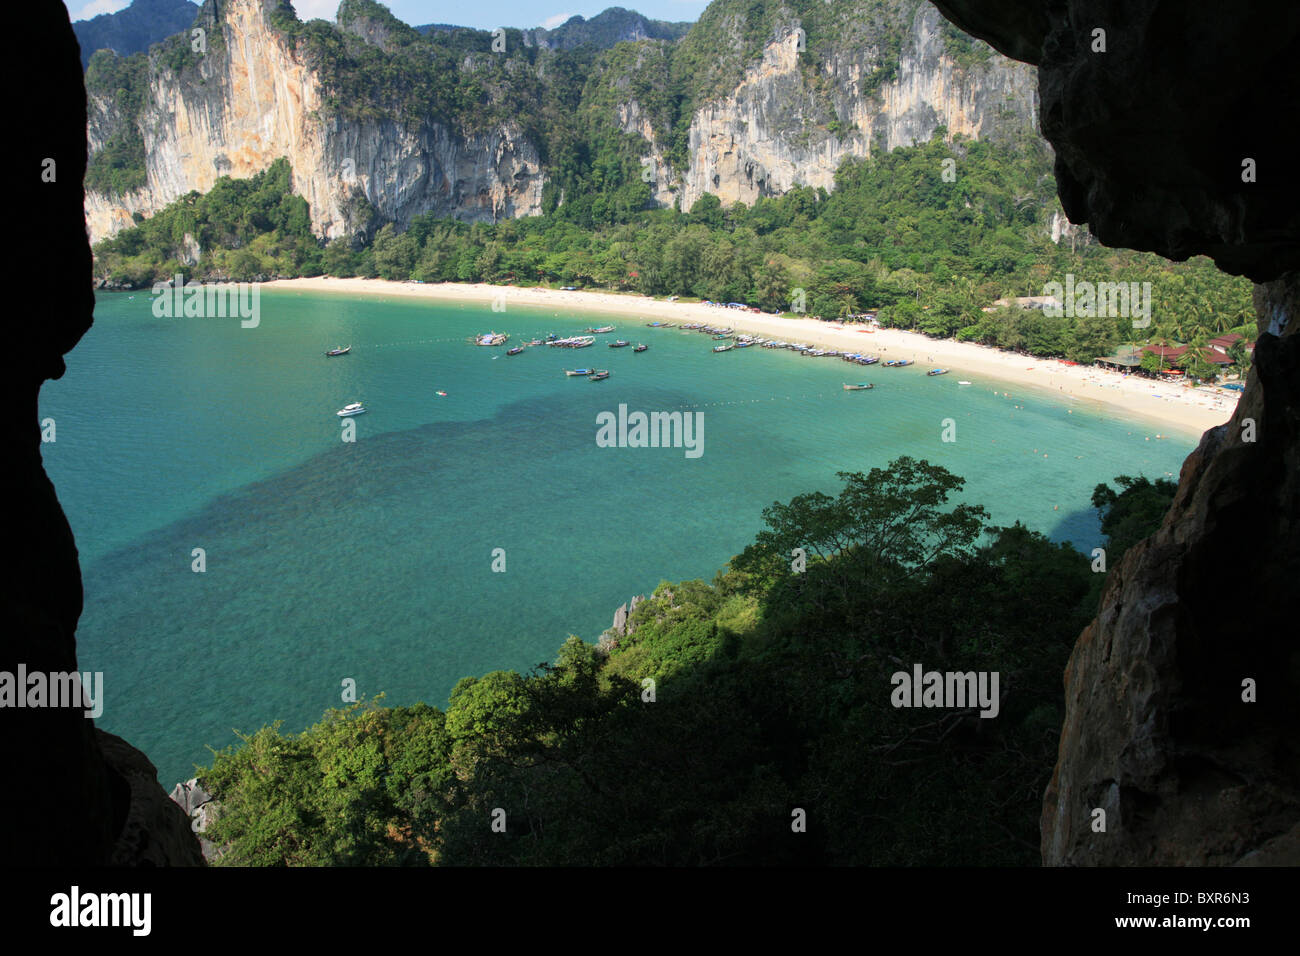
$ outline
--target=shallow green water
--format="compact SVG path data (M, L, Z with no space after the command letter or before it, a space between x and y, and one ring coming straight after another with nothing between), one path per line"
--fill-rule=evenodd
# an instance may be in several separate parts
M465 343L472 333L496 328L519 342L550 331L570 335L593 323L592 317L513 307L508 312L389 299L263 292L261 325L244 330L236 319L154 319L148 294L100 296L94 327L69 357L67 376L43 389L40 414L57 420L57 442L42 449L80 548L87 603L79 632L80 666L105 673L106 703L100 726L129 738L155 761L165 786L189 776L208 751L279 717L297 731L340 702L341 681L353 677L361 694L442 705L459 677L548 661L570 632L594 641L619 604L667 579L709 577L760 528L762 507L811 489L837 490L836 470L867 470L903 453L929 459L967 478L966 499L983 503L1000 524L1015 520L1089 550L1099 534L1088 500L1094 485L1118 474L1176 475L1196 436L1152 440L1155 430L964 372L928 379L922 368L868 369L757 348L712 355L707 337L616 320L617 336L648 343L650 351L531 349L518 356ZM600 448L595 416L622 403L631 410L704 412L703 455L689 459L681 448ZM336 410L353 400L367 403L353 444L342 443ZM611 369L606 382L564 377L561 369L587 365ZM206 573L191 572L193 548L206 550ZM945 418L956 421L957 442L940 441ZM844 392L845 382L875 381L872 392ZM351 355L325 359L324 349L351 343ZM506 573L491 571L496 548L505 549Z

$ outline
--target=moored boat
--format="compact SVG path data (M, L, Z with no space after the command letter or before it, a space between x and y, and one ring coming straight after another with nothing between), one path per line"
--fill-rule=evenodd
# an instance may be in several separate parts
M649 346L644 344L639 343L634 347L633 351L637 353L643 352L647 350Z
M340 417L347 417L361 414L366 412L367 410L362 403L357 402L349 404L345 406L336 413Z
M508 340L509 335L500 333L491 332L475 335L475 344L481 346L499 346L504 344Z
M337 347L326 352L325 355L330 357L344 355L350 353L351 345L345 347Z
M610 343L607 343L609 348L620 348L629 346L631 343L627 340L618 340Z
M590 334L600 334L612 332L616 329L613 325L596 328L588 328L584 330L585 333Z
M589 368L580 368L582 369L569 370L565 370L565 375L571 377L582 377L591 375L597 370Z
M507 350L507 355L516 355L521 353L525 350L524 346L516 346Z
M926 374L928 376L936 376L946 374L950 371L945 368L936 368L927 371Z
M899 359L895 359L883 363L884 367L904 367L913 364L913 360Z
M722 345L714 346L712 350L713 352L718 353L732 350L736 347L731 344Z
M610 372L607 370L597 370L590 375L589 379L593 381L598 381L606 379L610 376Z
M871 383L864 383L850 384L846 383L842 385L844 390L869 390L875 386Z

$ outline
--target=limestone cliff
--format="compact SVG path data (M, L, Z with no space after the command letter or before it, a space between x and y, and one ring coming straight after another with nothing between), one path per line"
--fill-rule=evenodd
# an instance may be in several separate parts
M904 33L900 54L876 45L833 50L816 63L810 79L799 60L812 56L798 19L791 20L784 37L767 43L761 61L749 67L742 82L726 96L706 103L694 112L690 129L690 168L683 180L682 203L686 209L705 192L715 193L725 204L778 195L795 185L833 188L835 171L844 159L928 141L938 128L976 140L996 130L1005 135L1034 134L1037 120L1036 76L1033 69L997 55L963 68L946 51L941 32L942 19L932 6L918 5ZM894 76L882 84L872 82L883 72Z
M265 0L226 0L205 7L213 35L196 67L179 74L156 56L151 61L147 93L136 123L144 141L147 183L122 197L87 191L86 212L93 242L131 225L133 212L147 216L190 191L207 192L221 175L246 178L268 167L278 156L289 158L296 191L310 203L314 230L326 239L349 233L350 196L362 195L382 218L403 222L423 212L475 221L489 221L539 213L543 177L536 147L512 123L477 132L462 132L429 118L414 126L389 118L349 121L331 113L321 77L269 19ZM125 121L119 104L93 94L89 106L89 147L93 155Z
M207 53L186 59L152 51L139 109L128 113L129 97L92 90L88 133L92 157L126 132L143 139L144 185L125 192L87 191L86 211L93 242L101 240L192 190L207 191L221 175L247 178L286 156L293 171L294 190L309 202L315 231L326 240L355 232L367 203L381 220L403 225L418 213L487 222L541 213L549 165L572 151L545 106L557 55L554 51L514 47L492 61L502 72L485 77L473 55L455 62L445 78L463 96L495 95L499 122L468 123L440 118L411 87L421 80L399 67L363 95L334 89L305 43L281 29L274 16L282 0L209 0L195 25L208 25ZM941 127L968 138L1035 136L1037 90L1033 70L978 45L953 47L953 34L932 6L916 0L769 1L754 8L722 0L681 40L646 39L610 52L598 63L578 103L551 107L561 114L573 111L645 142L642 170L656 204L688 207L707 191L727 204L781 194L796 185L833 188L835 171L844 160L927 140ZM352 0L341 9L331 42L350 39L383 51L398 65L414 31L373 4ZM725 72L700 68L718 45L727 49ZM390 101L406 97L418 112L395 116Z

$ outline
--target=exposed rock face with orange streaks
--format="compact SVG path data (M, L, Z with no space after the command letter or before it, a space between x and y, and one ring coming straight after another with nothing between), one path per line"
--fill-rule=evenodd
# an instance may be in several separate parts
M894 77L876 87L869 79L883 65L880 51L860 50L835 55L817 67L830 92L829 112L820 102L801 69L798 33L767 45L761 62L750 68L741 84L726 97L706 104L695 111L690 130L690 165L682 190L683 210L708 191L727 204L782 194L795 185L833 189L835 172L844 159L926 142L941 125L952 136L980 139L995 129L1032 131L1036 123L1037 94L1034 70L997 55L985 63L962 68L946 53L940 34L941 17L928 3L919 6L905 35ZM838 120L844 127L834 134L823 127L828 120Z
M540 214L546 173L537 143L516 123L475 131L453 128L430 117L413 126L386 119L344 118L333 111L320 77L301 54L267 19L267 0L223 0L207 9L214 38L195 75L178 76L155 58L139 126L144 140L147 181L143 188L119 197L90 192L86 207L93 242L98 242L191 191L207 192L221 175L249 178L283 155L293 170L294 191L309 202L314 232L327 239L348 235L355 229L354 193L400 227L420 213L483 222ZM1037 92L1033 69L996 54L960 66L948 52L935 8L917 0L897 0L889 15L900 19L901 49L881 43L859 49L845 43L818 57L800 45L798 17L777 32L737 85L697 104L690 118L686 169L670 168L665 144L630 89L610 118L624 131L641 136L650 144L645 164L655 203L687 209L707 191L727 205L780 195L796 185L833 189L835 172L845 159L928 141L938 127L969 139L1031 134L1036 122ZM112 102L91 97L91 152L98 151L127 120ZM387 42L384 32L368 20L360 20L347 28L378 47Z
M294 190L309 203L314 231L327 240L351 232L349 201L354 192L364 196L384 218L404 222L421 213L486 222L540 213L543 177L536 147L512 124L480 132L459 132L431 119L413 129L393 120L348 121L328 116L320 78L267 19L262 0L229 0L218 7L220 18L211 27L221 35L200 63L200 82L178 76L161 64L155 64L139 125L144 138L147 178L145 187L122 197L88 193L86 211L93 243L133 224L132 212L148 216L190 191L207 192L221 175L246 179L286 156L293 172ZM90 108L90 146L94 152L122 121L112 103L92 97Z

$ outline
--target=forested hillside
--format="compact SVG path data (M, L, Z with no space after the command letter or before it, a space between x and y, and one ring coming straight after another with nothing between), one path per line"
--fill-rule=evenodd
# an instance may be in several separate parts
M208 197L190 196L97 247L97 272L110 287L139 287L181 272L193 278L242 280L324 274L407 280L570 285L641 293L748 302L768 310L791 310L801 288L807 314L832 318L877 308L884 324L1089 363L1135 337L1130 317L1047 317L1035 310L981 311L999 297L1041 294L1045 282L1072 274L1080 281L1152 282L1152 326L1139 334L1175 342L1253 327L1249 282L1217 271L1207 259L1177 264L1149 254L1107 249L1094 243L1053 243L1041 221L1042 210L1056 202L1045 147L977 142L946 144L938 136L928 144L843 164L832 192L799 187L778 198L725 209L707 194L688 212L637 209L619 188L546 215L488 225L418 217L404 232L387 223L360 249L343 240L322 244L314 238L282 164L242 185L229 181ZM196 261L187 263L188 235L202 250Z
M636 211L657 207L689 208L706 191L732 202L777 197L796 184L829 189L840 161L925 141L943 124L969 139L1014 142L1035 139L1033 72L956 31L922 0L715 0L694 25L660 23L619 8L550 31L406 25L375 0L342 0L335 21L299 19L288 0L207 0L190 30L127 58L105 52L86 74L90 105L89 220L96 242L128 226L133 213L152 215L190 189L211 189L214 170L249 177L287 153L300 194L311 198L315 234L369 240L385 220L404 230L414 216L435 208L447 218L493 222L547 211L575 221L622 222ZM350 221L339 208L355 193L375 207L377 219Z
M991 528L979 506L950 504L964 482L941 467L904 457L869 473L844 474L840 495L809 494L766 509L767 530L711 582L663 583L631 616L630 634L592 645L570 636L553 662L528 675L500 671L459 681L447 705L387 708L372 700L329 713L311 730L290 736L267 726L225 749L198 776L221 806L205 837L227 848L221 862L230 865L702 864L1037 865L1040 797L1051 771L1062 715L1060 673L1079 630L1093 613L1104 575L1092 573L1084 555L1021 527ZM998 671L1000 703L996 718L980 718L977 706L939 712L893 706L891 676L916 662L929 670ZM1173 489L1121 477L1119 493L1100 485L1093 501L1126 539L1151 532L1162 514L1148 500ZM1126 543L1108 540L1110 567L1118 566ZM806 570L792 568L794 547L807 551Z

